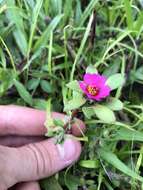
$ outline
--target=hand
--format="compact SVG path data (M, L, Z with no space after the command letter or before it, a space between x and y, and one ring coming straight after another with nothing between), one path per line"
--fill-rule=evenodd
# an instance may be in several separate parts
M67 137L63 145L55 145L53 138L44 141L44 134L46 131L44 124L46 117L46 112L34 109L16 106L0 106L0 156L0 190L6 190L12 186L16 190L41 190L36 180L42 179L42 178L50 176L71 164L78 159L81 152L81 146L79 142L75 140L72 136ZM72 125L72 134L79 136L81 131L84 131L85 127L82 121L78 120ZM69 118L62 114L58 113L54 113L51 115L55 118L59 118L64 120ZM16 183L20 183L19 184L14 187Z

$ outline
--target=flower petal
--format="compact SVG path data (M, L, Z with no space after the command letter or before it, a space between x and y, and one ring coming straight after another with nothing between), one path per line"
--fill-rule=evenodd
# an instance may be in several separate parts
M110 95L110 91L111 91L110 87L106 85L103 85L105 86L101 86L103 87L101 88L98 96L102 98L106 97Z
M93 81L94 83L97 79L98 81L98 74L92 74L86 73L84 76L84 82L87 84L93 84Z
M99 74L94 74L86 73L84 76L84 81L79 81L80 88L82 89L82 90L86 95L88 99L90 99L94 100L99 101L106 97L107 96L109 96L111 90L109 86L107 85L106 84L106 79L107 81L106 77ZM91 95L93 94L89 92L87 88L88 86L99 89L99 93L96 94L98 95Z
M101 100L101 98L97 96L93 96L88 93L86 93L86 94L88 98L89 99L99 101Z
M92 74L86 73L84 76L84 81L86 84L97 85L95 86L99 87L105 84L106 80L107 80L105 76L102 76L98 74Z
M79 85L81 89L84 93L87 93L86 86L87 86L85 82L81 81L79 81Z

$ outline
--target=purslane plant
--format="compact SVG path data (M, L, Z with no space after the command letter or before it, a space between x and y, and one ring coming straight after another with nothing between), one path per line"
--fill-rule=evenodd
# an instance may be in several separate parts
M50 101L48 102L47 111L47 119L45 123L47 130L48 131L46 135L49 136L56 136L57 142L61 142L64 138L65 133L64 129L70 130L71 126L71 124L73 121L75 116L75 112L77 113L84 114L85 118L89 120L92 118L95 118L99 120L99 122L108 123L115 123L116 119L114 112L114 111L118 111L122 109L123 107L123 103L117 98L115 92L114 94L114 90L119 88L120 89L124 84L125 80L124 76L120 73L115 73L117 74L112 75L108 78L106 78L106 76L99 74L95 67L93 66L89 66L86 70L86 72L83 77L83 80L78 80L80 81L75 80L68 83L64 88L63 103L64 101L64 111L68 116L69 114L69 120L64 122L58 119L54 120L52 118L51 114Z

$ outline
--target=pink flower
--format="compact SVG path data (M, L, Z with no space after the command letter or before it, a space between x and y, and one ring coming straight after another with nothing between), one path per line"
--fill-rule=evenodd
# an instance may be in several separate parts
M106 79L107 81L106 77L98 74L91 74L87 73L84 75L84 79L83 81L79 81L80 88L81 88L84 93L85 93L88 98L93 100L100 101L101 99L106 97L109 96L111 90L109 86L106 83Z

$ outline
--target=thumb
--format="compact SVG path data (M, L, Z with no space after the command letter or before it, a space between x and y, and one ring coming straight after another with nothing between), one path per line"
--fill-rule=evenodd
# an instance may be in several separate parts
M13 173L14 177L18 181L15 183L27 181L32 181L36 180L53 175L53 174L66 167L74 162L79 158L81 151L81 147L80 143L70 136L70 138L66 138L65 142L62 144L57 144L57 146L54 142L54 139L50 139L37 143L30 144L19 148L15 148L15 160L13 160L13 164L15 164Z

